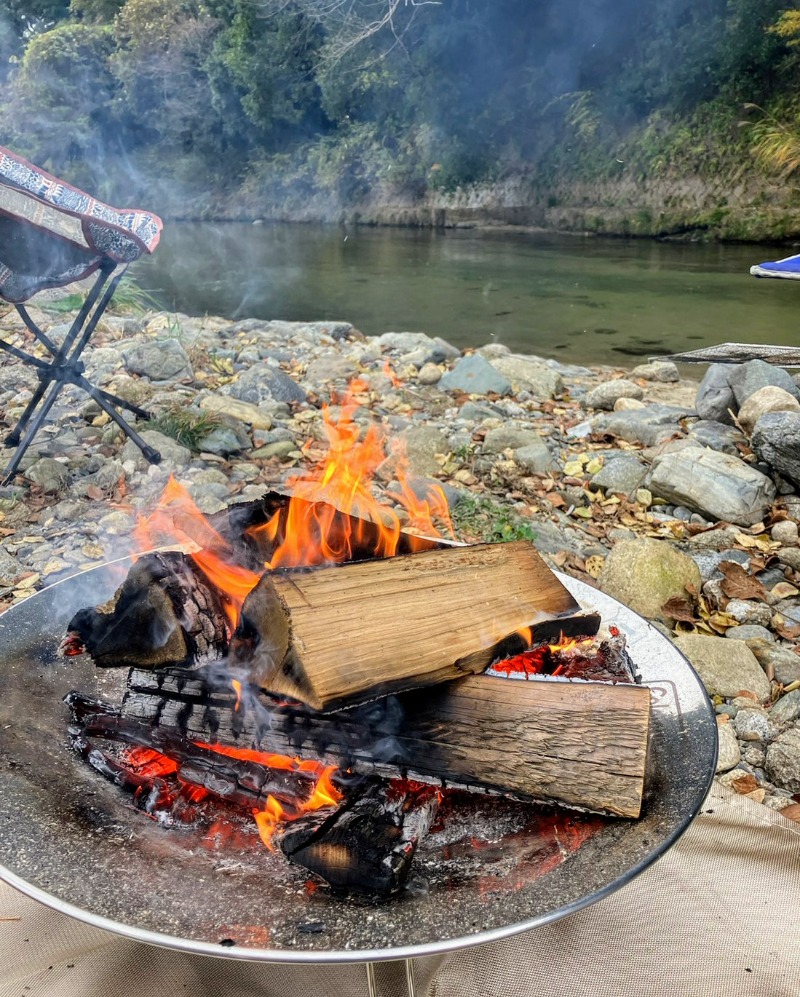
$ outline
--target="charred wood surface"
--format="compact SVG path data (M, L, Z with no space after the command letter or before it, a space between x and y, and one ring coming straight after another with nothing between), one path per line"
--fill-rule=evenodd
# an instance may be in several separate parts
M197 676L132 672L122 714L143 722L173 725L190 738L234 744L308 758L319 758L359 772L412 778L429 783L500 793L628 817L639 816L643 792L650 710L650 690L636 686L471 676L431 689L393 696L333 714L318 713L250 690L237 710L229 691L210 688Z
M219 597L186 555L175 552L145 554L134 564L122 585L108 602L98 607L79 610L68 624L68 633L62 645L64 653L73 654L85 649L98 667L127 667L152 668L166 665L189 664L201 659L220 657L227 649L227 630L225 617Z
M327 808L302 817L286 825L278 837L279 847L290 860L314 873L336 888L365 893L391 894L401 889L405 883L417 845L431 827L439 805L437 791L430 787L398 782L369 781L338 808Z
M231 664L248 670L251 682L275 695L287 695L319 710L330 710L394 692L435 684L486 669L510 634L530 628L546 626L554 633L568 626L567 618L581 612L576 601L527 540L503 544L481 544L296 572L265 574L244 602L240 622L229 647Z

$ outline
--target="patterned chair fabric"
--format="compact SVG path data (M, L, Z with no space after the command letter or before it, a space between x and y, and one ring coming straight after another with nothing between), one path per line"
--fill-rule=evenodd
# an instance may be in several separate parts
M163 222L157 216L144 210L114 208L51 175L0 145L0 297L15 304L23 302L42 289L66 285L92 274L105 259L124 265L156 250Z

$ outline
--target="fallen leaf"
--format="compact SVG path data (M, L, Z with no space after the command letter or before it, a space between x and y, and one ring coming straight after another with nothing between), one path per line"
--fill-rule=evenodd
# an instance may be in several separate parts
M719 566L720 571L724 576L721 582L721 588L724 594L732 599L751 599L766 601L767 591L764 585L754 577L741 565L733 561L723 561Z
M102 501L104 497L104 491L96 485L89 485L86 490L86 497L95 501Z
M800 590L795 586L788 582L779 582L771 589L770 594L777 599L785 599L800 594Z
M574 509L572 514L581 518L590 519L593 515L593 509L589 506L576 506Z
M693 605L688 599L678 596L674 596L664 603L661 608L664 613L671 618L677 621L689 622L693 624L697 622L697 616Z
M750 773L746 773L732 780L729 784L737 793L742 795L750 793L754 791L758 788L758 784L754 776Z
M772 627L773 631L783 638L789 640L797 640L800 636L800 626L795 625L795 626L780 624L773 624Z
M606 559L600 555L590 555L585 562L585 571L594 578L598 578Z

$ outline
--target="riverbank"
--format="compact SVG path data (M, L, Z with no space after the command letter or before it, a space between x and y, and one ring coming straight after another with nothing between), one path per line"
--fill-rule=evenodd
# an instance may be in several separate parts
M720 774L726 785L792 817L800 787L800 557L800 469L795 456L800 435L800 387L782 370L755 363L736 368L713 368L699 388L668 362L623 367L585 367L517 354L496 343L465 353L434 336L400 331L368 338L346 322L294 323L152 313L105 318L87 354L88 376L101 386L153 412L155 421L137 427L165 459L151 467L91 400L68 389L52 423L41 432L13 483L0 489L0 605L8 606L58 579L131 552L136 519L153 508L172 474L206 514L259 497L318 461L326 448L323 404L337 402L356 379L356 423L379 425L389 445L402 444L419 486L439 484L449 499L457 538L469 541L530 537L552 567L600 588L655 622L689 656L713 698L720 718ZM38 382L32 370L10 360L0 365L0 417L10 429ZM0 316L0 333L18 346L27 336L14 309ZM390 504L396 465L391 460L379 466L375 488ZM32 307L33 318L57 340L61 317Z

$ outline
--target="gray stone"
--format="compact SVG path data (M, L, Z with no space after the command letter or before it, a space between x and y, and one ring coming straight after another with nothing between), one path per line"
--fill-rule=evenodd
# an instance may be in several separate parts
M66 466L53 458L43 457L34 462L25 473L27 478L41 488L45 494L58 495L66 489L69 482L69 471Z
M479 422L491 418L495 418L502 415L502 410L497 406L487 402L477 402L469 400L461 406L459 413L460 417L464 419Z
M514 462L528 473L544 474L558 469L558 464L545 443L540 439L536 441L515 449L513 455Z
M298 449L295 440L277 440L251 452L250 456L257 459L284 458Z
M417 376L417 380L424 385L431 385L436 384L441 380L443 373L441 367L434 363L425 362L419 370Z
M751 600L739 599L731 599L725 608L726 613L733 617L741 625L756 625L765 627L769 626L773 615L772 610L768 605Z
M727 640L723 638L690 634L680 634L673 639L675 644L688 659L697 672L709 695L719 695L725 697L735 697L739 692L746 691L754 694L763 702L769 700L771 693L771 685L756 658L744 642Z
M650 446L667 439L680 430L679 420L692 414L691 410L658 404L640 410L603 413L594 417L591 421L591 432L610 435L634 443L638 442Z
M305 373L305 381L317 385L337 380L349 381L356 373L357 369L355 364L346 358L333 354L314 359L309 365Z
M770 715L774 722L781 725L789 723L800 717L800 688L782 696L773 706Z
M641 387L626 379L614 379L600 384L586 394L582 400L583 408L605 409L610 411L614 409L614 403L621 398L632 398L640 401L645 395Z
M736 420L746 433L751 433L756 423L760 417L768 412L780 411L795 412L800 412L800 403L797 399L783 388L772 385L766 385L758 390L745 400L739 410Z
M463 358L458 361L452 370L443 375L439 383L440 388L447 391L460 391L471 394L484 395L491 393L499 395L507 395L512 393L512 384L487 361L478 355L471 355Z
M710 420L732 424L733 420L731 410L736 411L737 405L733 391L729 381L730 373L730 365L718 364L711 364L707 370L699 386L695 402L698 415L704 420Z
M617 412L622 411L641 410L647 408L645 401L630 397L621 397L616 399L613 405L613 411Z
M455 359L460 356L460 351L455 347L439 337L431 337L424 333L416 332L387 332L376 338L377 343L382 351L394 351L404 354L417 350L423 350L432 359L434 355L441 355L443 360Z
M751 438L751 445L758 458L764 461L796 485L800 486L800 413L792 412L767 412L755 424Z
M434 427L426 426L414 426L404 431L399 437L405 445L409 468L413 474L421 476L431 476L439 472L441 464L436 460L436 455L446 455L449 450L449 444L446 436L440 431Z
M775 784L792 792L800 792L800 729L796 728L784 731L767 748L766 770L769 777Z
M652 539L639 539L619 543L613 547L605 561L598 579L599 588L647 618L670 622L670 618L662 607L672 597L686 597L686 585L699 589L701 583L699 570L692 559L666 542Z
M770 741L778 734L778 728L771 723L765 713L761 710L743 708L738 710L732 724L740 740L747 741Z
M245 431L231 425L221 425L214 428L197 442L197 449L203 453L210 453L225 457L239 452L248 447L250 442Z
M563 379L560 372L539 360L521 355L511 354L491 358L491 364L497 371L511 382L515 394L527 390L535 399L549 399L561 397L564 391Z
M759 360L752 360L745 363L732 365L728 379L739 409L745 401L765 386L774 386L782 388L795 398L800 399L800 390L786 370Z
M238 380L231 385L230 393L234 398L256 405L272 400L287 403L296 402L301 403L306 401L306 393L294 380L276 367L264 363L253 367L241 374Z
M719 749L716 770L717 774L729 771L737 765L741 758L741 752L736 735L730 723L718 723L717 728Z
M493 455L500 454L507 450L515 450L519 448L540 443L542 439L536 430L517 426L508 425L490 430L485 436L482 446L482 452Z
M688 438L697 442L703 446L722 453L726 453L738 456L740 452L736 444L746 444L747 440L743 433L735 426L712 420L698 420L688 431Z
M10 586L24 573L25 567L19 563L17 559L6 551L3 547L0 547L0 586Z
M796 571L800 571L800 548L782 548L777 551L777 556L780 563L785 565Z
M750 560L749 555L744 551L736 549L716 550L703 549L690 553L693 559L699 568L703 582L715 579L721 579L723 575L719 568L724 561L733 561L745 567L749 566Z
M179 444L173 439L155 430L144 430L140 434L148 445L155 448L161 455L162 460L158 467L167 471L187 467L191 460L191 453L189 449ZM119 459L124 463L132 460L136 470L141 471L146 470L150 466L136 444L131 440L126 441Z
M125 365L131 373L147 377L154 381L177 380L194 377L189 357L178 339L169 339L131 344L124 349Z
M593 475L590 483L592 488L601 489L608 494L621 494L627 496L632 494L642 483L647 473L647 466L633 454L619 453L608 460L602 468Z
M751 525L762 520L769 510L776 494L775 486L770 479L738 458L708 450L689 449L657 457L646 483L654 495L686 506L715 520L722 520L744 526Z
M733 639L746 641L752 651L752 646L751 642L762 641L775 641L770 631L764 626L756 624L745 624L743 625L728 627L724 635L726 639Z
M770 531L771 539L784 546L796 546L798 543L799 535L797 522L793 520L783 520L774 524Z
M775 643L774 639L755 639L747 643L765 671L770 668L774 673L775 679L782 685L788 685L800 678L800 658L784 646Z
M215 393L199 397L197 403L200 408L205 410L236 419L259 430L269 430L272 425L272 418L270 414L254 405L228 396Z
M654 361L646 364L637 365L630 373L631 377L636 377L651 381L663 383L674 383L679 381L680 377L678 369L675 363L671 361Z

